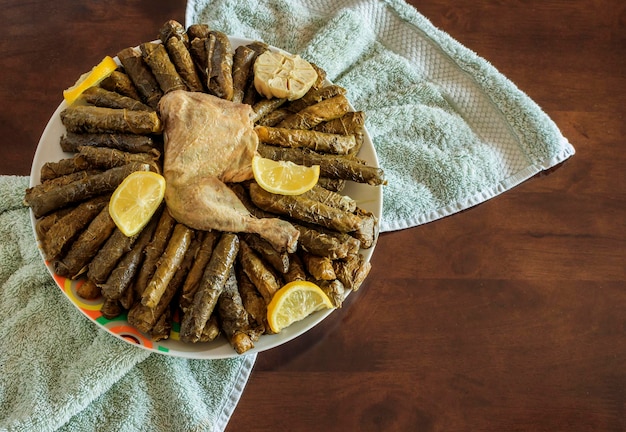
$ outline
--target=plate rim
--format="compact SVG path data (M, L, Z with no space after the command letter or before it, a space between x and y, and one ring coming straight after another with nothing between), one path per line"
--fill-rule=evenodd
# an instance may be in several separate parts
M54 280L55 284L69 301L75 307L90 321L103 331L134 346L153 352L174 357L193 359L219 359L236 358L246 355L256 354L283 345L304 334L318 325L337 309L336 308L319 311L275 335L262 335L253 348L243 354L238 354L221 334L218 341L190 344L169 339L145 345L137 341L137 335L113 332L110 328L93 318L88 309L82 308L67 290L72 290L72 281L69 287L64 287L69 279L56 275L48 261L44 257L41 242L36 231L36 220L33 211L29 209L32 230L41 257L48 272ZM46 159L44 152L49 151L69 157L74 153L63 152L59 145L57 149L47 148L50 140L56 139L57 144L65 129L60 120L60 112L68 106L63 99L48 121L39 140L31 165L29 187L40 184L40 169L45 162L56 161L60 159ZM348 182L347 188L360 190L366 187L371 191L372 197L367 204L361 207L373 213L378 219L378 224L375 241L371 248L359 250L366 260L370 261L378 240L383 201L382 186L373 186ZM369 164L376 167L380 166L376 150L367 129L364 124L362 150L366 151L365 155L358 154ZM251 39L232 36L228 36L233 48L255 41ZM177 350L173 348L181 345L187 347L202 347L207 349ZM107 321L123 324L125 320L115 319ZM270 49L282 52L286 52L279 48L269 45ZM117 56L113 59L119 64ZM148 337L144 335L145 340L149 341ZM350 104L351 110L355 108Z

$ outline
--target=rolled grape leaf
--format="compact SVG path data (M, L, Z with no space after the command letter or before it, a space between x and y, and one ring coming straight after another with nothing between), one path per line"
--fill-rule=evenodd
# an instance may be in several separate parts
M81 94L81 98L88 103L101 107L142 111L152 111L153 109L149 106L136 99L122 95L116 92L110 91L100 87L94 86L88 88Z
M116 133L149 134L158 134L162 132L162 124L160 119L156 112L152 111L135 111L124 109L118 109L99 107L86 105L70 106L61 112L61 120L63 124L69 132L82 133Z
M86 200L95 196L113 192L118 185L131 173L135 171L149 171L151 167L147 164L137 163L133 163L110 169L101 173L91 175L61 186L55 187L43 193L32 192L35 187L26 191L25 202L32 210L36 217L40 217L57 209Z
M216 245L210 260L204 272L201 284L195 294L193 304L187 313L185 313L181 324L180 333L181 340L188 342L197 342L201 339L203 330L213 311L222 292L238 253L239 249L239 241L237 235L230 233L224 233Z
M159 101L163 94L158 82L149 67L143 59L141 53L130 47L122 50L117 55L125 70L141 98L141 100L154 109L156 109Z
M140 49L145 62L150 68L164 94L177 90L187 90L187 87L176 69L175 65L171 61L166 49L163 44L152 42L147 42L140 45Z

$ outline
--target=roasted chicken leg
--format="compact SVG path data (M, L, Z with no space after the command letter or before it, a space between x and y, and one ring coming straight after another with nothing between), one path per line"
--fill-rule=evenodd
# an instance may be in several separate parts
M208 94L182 91L169 92L160 100L159 109L164 125L165 142L164 155L164 175L166 182L165 200L172 216L179 222L199 230L218 230L228 232L246 232L257 233L267 240L279 251L295 251L299 231L287 222L274 217L261 219L253 217L226 183L244 181L252 178L251 162L258 145L258 139L251 120L252 110L249 105L230 102Z

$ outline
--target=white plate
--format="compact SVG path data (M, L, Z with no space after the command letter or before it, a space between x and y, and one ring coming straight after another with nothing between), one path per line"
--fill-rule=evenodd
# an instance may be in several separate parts
M192 344L179 341L176 325L168 340L154 342L127 323L125 314L112 320L105 319L100 312L102 299L90 301L80 298L76 293L77 287L83 283L83 279L71 280L55 274L50 263L44 259L45 264L58 286L70 301L88 318L110 334L148 350L178 357L202 359L212 359L237 357L238 355L223 336L212 342ZM45 128L40 140L33 160L30 177L30 187L40 183L40 170L44 163L57 161L72 155L61 150L59 140L66 130L60 119L60 112L68 106L63 101L54 113ZM283 344L301 335L318 324L334 311L330 309L315 313L303 320L293 324L276 335L263 335L247 353L258 353ZM356 200L358 206L372 213L380 220L382 212L382 190L380 186L371 186L349 182L343 192ZM365 131L363 145L359 157L372 166L379 166L376 153L367 131ZM230 37L233 48L251 42L250 40ZM361 252L369 262L375 246ZM31 220L34 232L36 220L31 210ZM35 236L43 259L40 241L35 231Z

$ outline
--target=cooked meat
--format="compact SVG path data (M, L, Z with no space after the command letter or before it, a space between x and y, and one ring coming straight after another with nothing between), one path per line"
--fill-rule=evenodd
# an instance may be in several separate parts
M159 108L164 125L165 140L164 163L164 174L166 181L165 199L172 216L179 222L196 229L205 230L214 229L227 232L251 232L259 234L271 243L277 250L295 251L299 232L290 223L276 218L259 219L252 216L236 195L225 183L244 181L253 178L251 162L259 142L251 120L252 110L249 105L230 102L204 93L181 91L174 91L165 95L160 101Z

